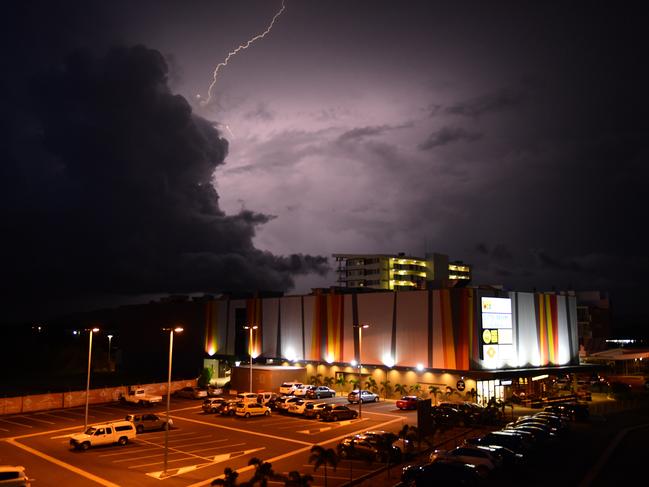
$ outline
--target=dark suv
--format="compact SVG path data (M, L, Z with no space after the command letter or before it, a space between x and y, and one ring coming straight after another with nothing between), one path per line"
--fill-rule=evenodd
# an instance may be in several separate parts
M337 446L337 450L340 457L345 458L358 458L371 461L386 462L386 461L397 462L401 461L401 450L392 443L398 438L394 434L390 436L384 435L359 434L344 438Z
M148 430L155 430L164 429L167 423L166 419L162 418L155 414L129 414L124 418L128 421L132 421L135 426L136 431L138 434ZM170 417L169 422L169 426L172 427L174 423Z
M346 406L342 405L329 405L322 409L321 416L322 421L336 421L350 419L355 419L358 415L357 411L351 409Z

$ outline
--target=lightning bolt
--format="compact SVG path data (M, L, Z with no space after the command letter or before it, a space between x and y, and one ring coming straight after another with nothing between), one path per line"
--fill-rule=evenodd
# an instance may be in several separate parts
M212 98L212 91L215 85L220 70L228 64L229 60L239 52L248 48L256 41L265 37L271 30L279 16L285 11L285 0L282 0L281 8L274 16L266 29L261 33L251 38L245 43L240 45L234 50L229 52L224 61L218 64L215 69L213 75L213 79L208 89L206 99L201 101L201 106L207 106L210 102Z

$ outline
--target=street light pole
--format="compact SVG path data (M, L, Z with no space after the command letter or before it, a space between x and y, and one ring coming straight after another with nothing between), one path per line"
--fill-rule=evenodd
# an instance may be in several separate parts
M252 393L252 374L253 376L252 367L252 363L253 359L252 355L253 351L253 330L255 330L259 327L255 325L256 326L244 326L244 330L245 329L249 330L249 349L250 373L249 392Z
M86 398L85 407L84 428L84 432L87 428L88 424L89 402L89 391L91 368L92 340L94 332L98 332L99 328L88 329L89 333L89 347L88 356L87 377Z
M173 338L174 332L179 333L183 331L183 327L177 327L175 328L163 328L163 331L169 331L169 348L168 371L167 405L166 406L166 422L164 427L165 431L164 446L164 474L166 474L168 465L168 438L170 415L170 406L171 386L172 366Z
M358 329L359 343L359 354L358 358L359 376L359 388L358 392L359 400L359 420L362 416L362 366L361 362L362 340L362 330L370 327L366 324L364 325L354 325Z
M108 341L108 360L109 372L111 368L111 343L113 336L114 335L111 334L107 335Z

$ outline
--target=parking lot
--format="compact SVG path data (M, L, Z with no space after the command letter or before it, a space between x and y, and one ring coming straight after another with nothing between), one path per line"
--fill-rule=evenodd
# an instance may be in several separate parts
M180 486L209 485L210 481L222 474L225 468L243 469L241 478L245 478L249 460L254 457L271 462L276 472L300 471L315 476L314 486L323 484L322 468L315 472L308 462L311 446L318 444L332 449L346 435L370 429L385 429L398 430L402 424L416 422L415 412L397 412L393 403L363 404L362 418L328 423L274 412L271 416L246 418L223 416L205 413L201 409L202 401L173 398L170 412L174 425L168 436L168 469L164 474L165 434L163 430L141 433L124 448L116 445L92 448L87 451L71 450L68 437L83 430L84 408L78 408L0 417L0 457L3 463L18 463L24 465L37 486L61 486L53 472L59 471L72 481L66 485L88 485L88 480L104 485L136 486L158 485L161 480L167 485ZM126 414L145 411L165 415L164 408L140 408L116 403L90 406L88 424L111 420L123 419ZM353 475L359 476L381 466L348 460L342 463L335 472L329 472L328 485L339 485L348 481L350 468ZM326 401L346 403L346 399L338 397Z

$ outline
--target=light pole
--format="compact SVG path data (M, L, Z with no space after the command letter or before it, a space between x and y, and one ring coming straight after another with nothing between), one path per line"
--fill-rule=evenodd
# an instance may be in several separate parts
M164 475L167 471L168 461L168 438L170 415L170 405L171 387L172 365L173 341L174 332L179 333L183 331L183 327L177 327L173 328L164 328L161 330L169 332L169 349L168 372L168 385L167 394L166 417L166 422L164 427L165 431L164 448Z
M109 371L111 368L111 343L113 336L114 335L110 334L108 336L107 334L108 342L108 361Z
M84 428L84 432L87 428L88 423L89 401L89 391L91 368L92 340L94 332L98 332L100 328L94 328L86 330L89 331L89 347L88 356L87 377L86 398L85 407Z
M250 370L250 382L249 386L250 388L249 392L252 393L252 363L253 359L252 355L253 351L253 330L255 330L259 327L256 325L252 326L244 326L244 330L245 329L249 330L249 348Z
M366 324L364 325L354 325L354 327L358 329L359 345L358 365L359 371L359 389L358 393L359 397L359 418L363 417L362 416L362 366L361 361L362 339L362 330L370 327Z

